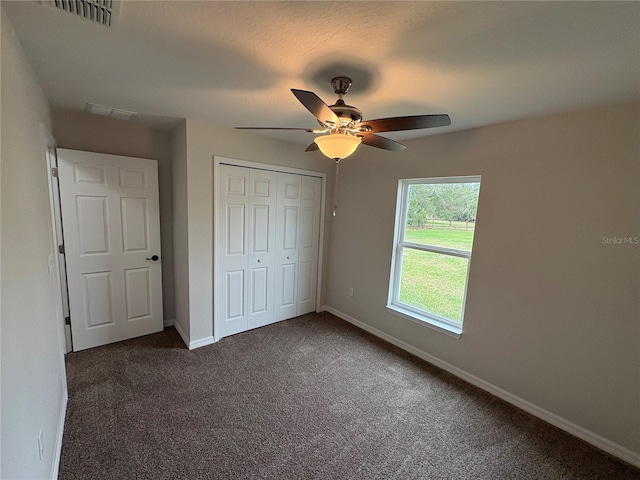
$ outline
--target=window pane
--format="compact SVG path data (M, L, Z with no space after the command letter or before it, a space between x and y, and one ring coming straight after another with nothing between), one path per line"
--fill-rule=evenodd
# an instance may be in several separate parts
M472 250L473 237L474 233L480 182L468 183L412 184L408 186L408 206L405 229L405 237L404 241L468 251Z
M405 248L403 253L399 300L403 303L425 311L431 312L456 322L461 322L463 301L469 259Z

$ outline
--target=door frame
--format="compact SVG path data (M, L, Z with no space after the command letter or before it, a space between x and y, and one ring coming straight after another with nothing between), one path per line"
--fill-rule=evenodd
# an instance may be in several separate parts
M213 293L212 298L214 318L213 323L214 343L220 340L219 330L217 326L219 315L215 292L217 291L218 285L217 275L220 262L217 235L219 228L218 202L219 198L218 183L220 164L278 172L318 177L321 179L320 225L318 249L318 266L316 292L316 311L320 311L321 300L324 244L324 232L326 208L326 183L327 173L271 164L249 161L213 155L213 213L214 217L213 228L213 257L214 261L213 268Z
M60 253L59 246L65 244L60 242L63 238L59 190L57 175L57 157L56 152L57 144L54 138L45 125L41 123L40 128L41 143L44 153L46 167L51 219L52 235L51 239L52 251L49 265L50 273L55 276L56 312L56 320L58 324L60 350L66 354L72 351L72 340L70 326L66 325L65 319L69 314L66 269L64 254Z

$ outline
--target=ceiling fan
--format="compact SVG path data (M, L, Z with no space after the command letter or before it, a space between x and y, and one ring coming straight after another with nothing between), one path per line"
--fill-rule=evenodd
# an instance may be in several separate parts
M348 77L341 76L332 78L331 85L334 91L339 97L335 104L329 106L324 102L313 92L295 89L290 89L296 97L316 118L321 127L317 129L278 127L235 127L239 129L266 130L298 130L318 134L313 143L309 145L305 151L312 151L320 149L323 154L337 162L353 153L360 143L374 147L392 151L399 151L407 148L403 144L376 134L384 132L400 131L447 126L451 124L450 116L444 114L422 115L396 117L368 120L363 120L362 112L358 108L348 105L344 102L343 97L348 91L352 84L352 80Z

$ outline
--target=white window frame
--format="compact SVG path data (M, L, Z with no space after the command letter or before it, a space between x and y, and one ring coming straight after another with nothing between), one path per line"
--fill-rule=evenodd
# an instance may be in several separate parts
M419 184L428 184L481 183L481 175L472 176L444 177L412 179L399 179L398 188L393 249L389 287L387 308L392 312L402 317L437 330L448 335L459 338L462 333L472 252L430 245L419 244L403 241L405 237L406 223L408 211L408 202L409 186ZM462 306L461 321L458 323L434 313L404 303L399 300L403 253L404 249L409 249L441 254L468 259Z

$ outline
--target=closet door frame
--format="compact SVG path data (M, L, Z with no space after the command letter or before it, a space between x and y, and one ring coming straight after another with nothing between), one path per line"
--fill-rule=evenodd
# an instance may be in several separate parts
M316 311L320 311L320 305L322 282L323 261L324 225L325 221L326 179L327 174L322 172L301 169L243 160L220 156L214 156L213 175L214 200L213 211L214 216L213 247L214 264L212 273L213 281L214 342L218 341L222 338L218 327L219 311L219 306L215 300L218 289L218 266L220 265L217 235L220 230L220 223L221 219L218 213L219 190L218 181L221 164L278 172L295 174L321 178L321 184L320 224L318 250L318 263L316 287Z

